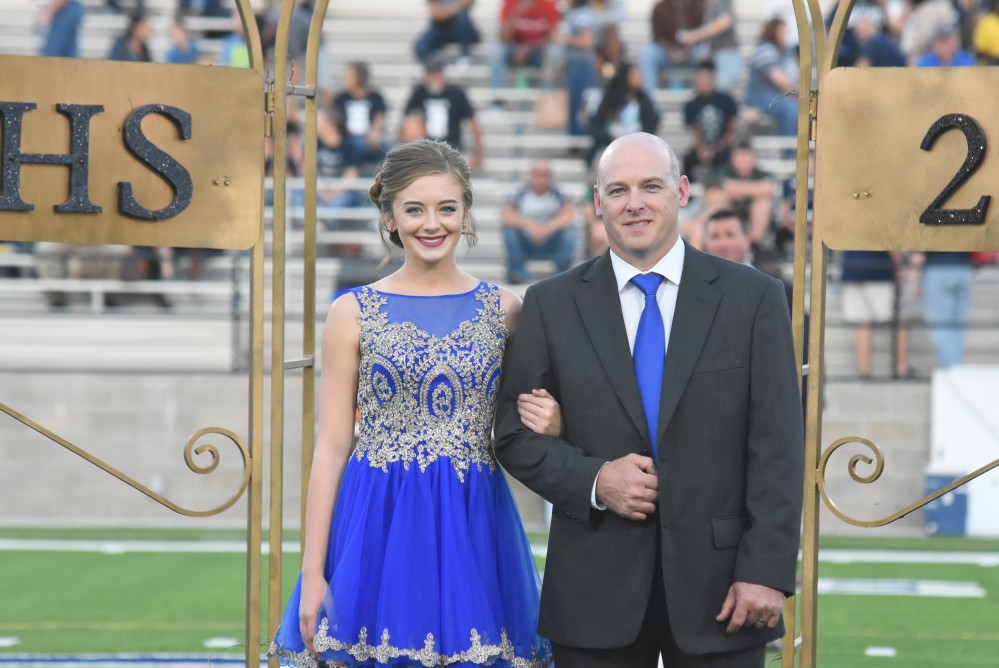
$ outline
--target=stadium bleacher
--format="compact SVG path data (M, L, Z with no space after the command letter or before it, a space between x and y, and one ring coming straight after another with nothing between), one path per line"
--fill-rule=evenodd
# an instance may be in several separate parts
M525 177L534 158L544 156L551 161L558 185L569 194L583 197L589 182L584 163L573 154L587 144L560 132L535 127L536 90L511 87L498 91L488 87L488 45L494 39L499 0L478 0L473 13L485 41L476 48L470 65L449 68L448 78L466 87L478 113L485 146L485 161L474 177L480 243L460 259L464 265L486 280L502 282L505 276L498 210L503 200ZM325 47L322 52L337 81L348 59L370 62L372 86L384 94L389 107L387 128L398 129L402 109L412 87L423 72L412 53L412 43L425 21L422 4L393 0L373 0L362 5L332 1L323 28ZM232 303L231 256L224 256L207 262L201 281L180 281L169 289L175 310L228 313ZM41 295L55 288L82 295L79 309L101 308L103 293L119 287L113 282L98 283L81 279L61 279L61 284L13 282L20 279L0 279L0 301L5 311L45 309ZM41 36L32 29L39 5L32 0L0 0L0 52L25 55L37 52ZM323 315L338 264L325 256L334 245L363 243L371 256L380 257L384 252L376 235L357 230L339 231L321 224L319 235L321 258L317 312ZM80 39L84 58L103 58L126 23L126 17L105 10L103 0L86 0L88 11ZM682 109L691 91L664 86L655 94L662 111L660 133L681 154L691 142L682 124ZM793 139L770 136L753 137L760 166L780 180L794 174ZM740 45L748 56L763 23L775 6L766 0L736 0ZM168 46L167 30L178 4L177 0L145 0L154 28L150 46L155 60L162 61ZM648 38L648 3L632 0L622 34L631 57ZM188 17L185 22L207 52L216 53L221 42L204 35L231 28L233 19ZM289 209L288 243L293 265L299 262L304 237L295 224L302 211ZM336 213L337 217L374 225L374 216L369 206ZM7 252L0 254L0 267L13 267L30 271L33 260ZM844 351L834 368L845 374L850 367L848 333L837 347ZM301 288L301 270L289 269L289 295ZM138 281L125 291L142 293L154 287L156 283ZM489 107L496 98L506 102L502 110ZM916 358L924 345L918 337L914 343ZM973 358L976 347L974 335L968 343ZM531 265L542 274L550 264ZM830 314L837 308L832 290ZM300 187L301 182L291 181L288 188Z

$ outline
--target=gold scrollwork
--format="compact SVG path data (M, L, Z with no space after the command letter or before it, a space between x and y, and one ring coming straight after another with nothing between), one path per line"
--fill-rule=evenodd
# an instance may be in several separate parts
M892 514L879 519L863 520L851 517L839 509L828 493L825 479L827 466L831 455L842 446L853 443L867 447L874 455L873 459L865 454L856 454L850 458L847 469L852 479L860 484L870 484L879 479L884 470L885 462L882 452L874 443L867 439L855 436L846 436L835 441L823 452L818 465L817 482L821 496L830 511L842 520L854 526L869 528L884 526L892 523L999 466L999 458L971 473L956 480L946 486ZM858 468L861 464L866 465L874 464L874 469L869 475L863 475L858 472Z
M235 504L245 491L249 483L251 458L248 448L241 438L231 431L223 428L211 427L201 429L189 438L184 449L185 463L192 472L201 475L211 474L217 468L221 458L216 446L209 443L196 444L204 437L210 434L221 436L231 441L238 449L243 461L243 471L239 487L225 502L218 506L204 510L195 510L183 507L158 494L130 477L4 404L0 402L0 410L21 423L60 445L167 508L179 514L192 517L201 517L219 514ZM195 461L195 457L206 455L210 458L207 463L202 465Z

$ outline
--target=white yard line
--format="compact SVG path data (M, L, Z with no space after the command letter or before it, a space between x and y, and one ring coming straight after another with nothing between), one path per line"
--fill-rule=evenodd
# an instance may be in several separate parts
M0 538L0 551L39 551L100 552L108 554L119 554L137 552L245 553L246 541L234 540L177 540L112 540ZM842 549L822 549L819 554L819 561L842 564L857 563L967 564L988 567L999 566L999 552L983 552ZM299 541L287 541L282 544L282 550L287 553L298 553L300 549ZM545 557L547 547L543 544L532 544L532 553L537 557ZM269 553L269 546L265 543L262 547L264 554Z
M818 577L818 594L924 597L965 598L985 598L988 593L980 584L973 582L962 582L907 579L837 578Z

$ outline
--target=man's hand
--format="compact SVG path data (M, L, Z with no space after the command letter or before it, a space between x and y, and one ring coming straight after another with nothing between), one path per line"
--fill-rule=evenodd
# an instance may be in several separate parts
M596 491L596 499L610 510L627 519L642 521L655 511L658 498L658 478L651 458L635 454L630 454L622 458L609 462L602 467L597 478Z
M783 592L761 585L739 582L732 584L724 601L720 612L716 617L716 621L720 623L728 622L726 630L729 634L737 633L742 627L750 627L759 629L776 627L782 611L785 598Z

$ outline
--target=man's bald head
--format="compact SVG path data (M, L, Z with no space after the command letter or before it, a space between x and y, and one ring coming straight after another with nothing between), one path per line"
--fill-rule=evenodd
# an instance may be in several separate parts
M607 167L615 158L615 154L622 152L627 152L628 148L637 145L655 148L662 151L668 166L668 174L673 184L678 183L681 175L678 159L669 144L656 135L642 132L635 132L620 137L609 144L601 155L598 165L597 174L597 187L604 181Z

